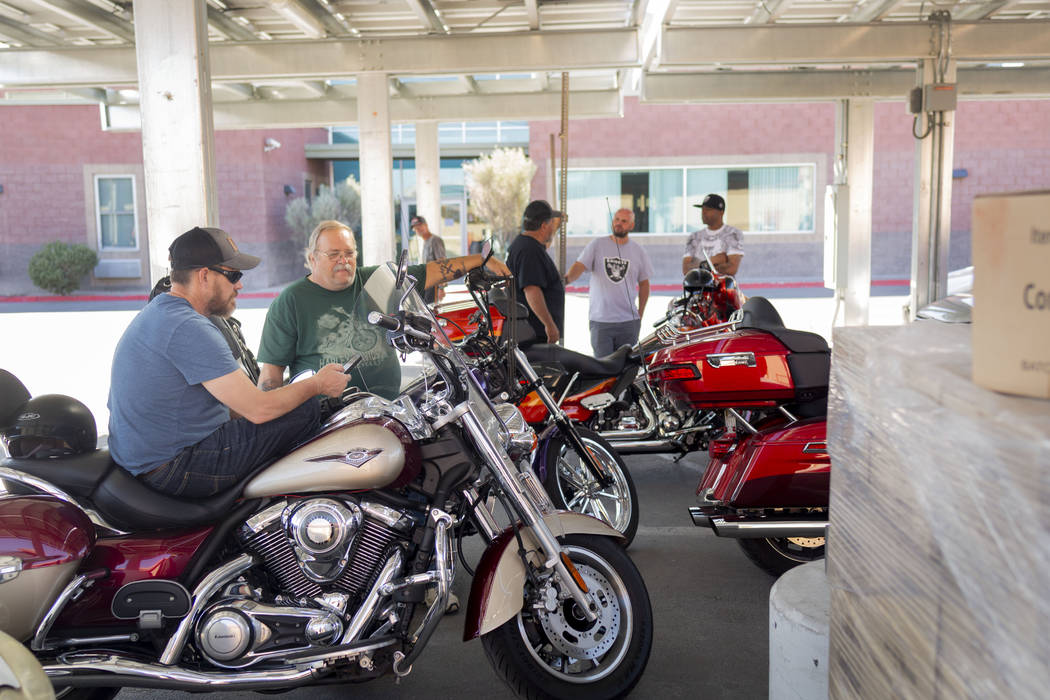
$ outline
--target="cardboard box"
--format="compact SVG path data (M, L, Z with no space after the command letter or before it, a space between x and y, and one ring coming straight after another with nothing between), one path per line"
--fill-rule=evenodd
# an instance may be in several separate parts
M973 380L980 386L1002 392L1050 399L1050 191L1029 192L979 196L974 200L972 223L972 257L974 265L973 358Z

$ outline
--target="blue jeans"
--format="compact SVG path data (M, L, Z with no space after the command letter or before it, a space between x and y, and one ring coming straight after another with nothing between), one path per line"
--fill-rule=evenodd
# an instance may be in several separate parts
M320 404L318 398L312 398L282 417L260 424L254 424L242 417L228 421L210 435L194 445L186 447L167 463L138 478L154 489L168 495L183 497L207 497L232 487L264 462L285 453L314 434L320 424Z
M612 353L623 345L635 345L638 341L640 332L641 320L636 319L620 322L606 322L590 321L590 336L595 358L603 357Z

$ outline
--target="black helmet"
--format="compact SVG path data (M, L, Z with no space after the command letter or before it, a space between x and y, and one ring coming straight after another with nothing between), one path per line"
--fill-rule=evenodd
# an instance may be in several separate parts
M2 438L12 458L48 459L91 452L96 448L97 430L95 421L88 407L78 400L64 395L48 394L32 398L25 402L18 412L14 424L4 430Z
M714 284L714 278L711 272L705 267L690 270L686 275L683 284L685 290L691 292L712 287Z
M0 431L13 424L20 412L21 406L30 398L31 394L16 376L4 369L0 369Z

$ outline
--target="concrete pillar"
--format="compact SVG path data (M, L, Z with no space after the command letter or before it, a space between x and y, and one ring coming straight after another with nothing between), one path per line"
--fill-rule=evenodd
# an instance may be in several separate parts
M358 74L358 120L360 132L360 160L362 195L362 240L361 265L374 265L393 260L395 255L392 168L392 151L389 112L389 92L388 75L379 72Z
M825 562L821 560L799 566L782 575L771 589L769 601L769 700L820 700L828 698L829 658L830 592L825 573Z
M426 218L431 231L437 235L441 234L440 155L438 139L438 121L420 121L415 124L415 152L416 202L417 212Z
M215 185L214 142L210 71L208 60L207 6L204 0L171 0L164 2L134 0L135 30L149 239L151 284L167 274L169 245L177 236L195 226L217 226L219 222ZM230 231L235 240L238 232Z
M912 319L920 308L947 295L947 281L951 218L952 172L954 145L954 111L941 111L919 116L916 131L928 133L916 141L915 162L916 166L913 217L910 315ZM920 86L937 82L956 83L956 60L946 60L944 75L936 76L936 59L925 59L920 64L917 77Z
M846 168L849 201L847 250L848 259L846 263L847 281L844 299L844 315L845 325L867 325L869 316L871 273L871 238L874 140L873 135L873 101L869 99L849 99L846 114L848 120Z

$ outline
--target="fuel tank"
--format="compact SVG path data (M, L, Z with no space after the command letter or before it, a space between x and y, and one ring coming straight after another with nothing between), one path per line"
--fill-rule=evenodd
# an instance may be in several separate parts
M479 310L477 305L471 300L464 300L439 304L436 309L436 315L439 324L450 340L455 341L461 340L467 335L477 330L478 326L476 318L472 318ZM505 317L494 304L490 306L493 328L492 335L497 338L502 334Z
M32 636L39 622L72 577L83 559L87 556L95 542L95 530L87 515L77 507L49 496L13 496L0 499L0 629L21 642Z
M655 352L649 362L649 381L656 392L664 394L674 401L698 409L730 407L741 408L771 407L795 398L795 388L788 362L790 352L775 336L760 329L747 328L664 348Z
M405 426L393 418L383 416L357 419L347 423L335 425L278 460L254 477L243 492L246 499L292 493L369 490L390 486L402 486L415 478L421 468L421 452Z
M725 458L712 460L698 487L698 495L709 503L713 501L734 508L827 507L829 497L830 462L826 442L826 418L815 418L761 431L744 439Z

